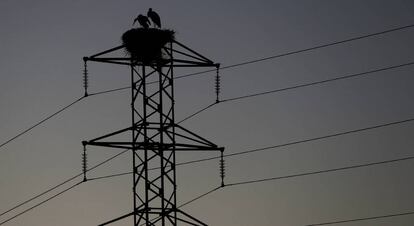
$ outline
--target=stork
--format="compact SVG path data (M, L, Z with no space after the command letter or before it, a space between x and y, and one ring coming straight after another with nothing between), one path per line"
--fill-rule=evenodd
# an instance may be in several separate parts
M159 28L161 28L161 22L160 17L156 12L151 9L153 8L149 8L148 12L147 13L148 19L149 17L152 21L154 25L154 27L157 26Z
M134 20L133 25L138 21L141 26L147 29L149 28L149 24L151 24L151 23L148 18L149 17L144 16L141 14L139 14Z

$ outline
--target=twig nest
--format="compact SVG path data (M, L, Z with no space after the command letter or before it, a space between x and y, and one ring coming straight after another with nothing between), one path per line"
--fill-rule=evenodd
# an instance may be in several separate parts
M138 28L129 30L122 35L122 40L126 50L129 55L135 60L142 63L147 64L158 61L162 60L162 48L168 43L173 41L175 32L171 30L150 28Z

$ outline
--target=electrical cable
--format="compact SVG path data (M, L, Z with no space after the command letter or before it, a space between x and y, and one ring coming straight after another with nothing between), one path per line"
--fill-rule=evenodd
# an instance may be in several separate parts
M180 208L187 205L200 199L220 189L221 187L222 189L222 186L218 186L218 187L212 189L207 192L204 193L190 200L183 203L178 206Z
M277 148L289 146L297 144L330 138L344 135L354 133L375 129L399 124L406 123L414 121L414 118L408 118L410 119L401 120L358 129L336 133L328 135L296 141L283 144L275 145L262 148L254 149L236 153L228 154L224 155L224 157L227 157L240 155ZM277 180L287 178L311 175L336 171L345 170L370 166L382 164L413 159L414 157L408 157L404 158L384 161L352 166L338 168L320 171L311 172L293 175L271 178L267 178L258 180L234 183L225 185L228 186L233 186L243 184L262 182L272 180ZM53 187L41 193L26 201L21 203L10 209L0 214L1 216L51 191L69 182L84 174L80 173ZM127 149L98 164L87 170L90 171L98 167L123 154L129 150ZM189 162L177 163L177 166L191 164L220 158L218 157L211 157L208 158L190 161ZM94 180L130 174L132 173L130 172L88 179L90 180ZM12 219L28 211L26 210L12 217ZM31 207L30 210L38 206Z
M40 206L45 203L55 198L72 189L76 187L82 183L84 182L82 181L81 181L58 193L39 203L23 211L18 214L14 215L14 216L7 219L1 222L0 221L0 225L2 225L30 211L39 206Z
M365 35L358 36L351 38L338 41L331 42L324 44L314 46L298 50L291 51L284 53L252 60L234 64L222 67L220 67L220 70L227 69L260 62L283 57L315 50L328 47L346 43L367 38L385 34L397 31L413 28L414 24L408 24L410 25L401 26L389 29L382 31L369 34ZM217 70L215 69L211 69L205 71L178 76L175 78L178 79L193 76L210 72L213 72Z
M318 85L331 82L353 78L359 77L376 73L400 68L414 65L414 61L411 62L379 68L357 73L350 74L332 78L312 82L304 83L283 88L276 89L252 94L244 95L230 98L226 98L208 105L205 107L186 117L177 123L181 123L199 114L216 105L221 103L235 101L248 98L260 96L277 93L290 90ZM115 89L113 90L103 91L89 95L96 95L116 91L130 87L125 87L123 88Z
M265 147L247 150L245 151L237 152L223 155L225 158L229 157L242 155L274 149L291 146L305 143L337 137L361 132L366 131L392 126L402 124L413 122L414 118L410 118L402 120L379 124L372 126L365 127L357 129L344 131L316 137L293 141L281 144L273 145ZM216 156L215 157L211 157L199 159L178 163L175 165L178 166L187 165L197 163L218 159L221 157ZM104 179L119 176L127 175L133 172L125 172L117 174L105 176L89 179L90 180ZM158 167L149 169L152 170L159 169Z
M407 157L388 160L386 160L377 162L373 162L348 166L342 167L323 170L307 172L297 174L287 175L283 176L266 178L253 180L244 181L226 184L225 187L250 184L277 180L292 178L299 177L308 176L312 175L328 173L342 171L359 168L361 168L379 165L387 164L405 161L412 160L414 160L414 156L411 156Z
M284 91L300 88L317 85L330 82L341 80L358 77L371 74L390 70L408 66L414 65L414 61L402 64L384 67L363 72L346 75L323 80L305 83L292 86L284 88L276 89L273 90L246 95L230 98L224 99L219 102L224 102L233 101L247 98L259 96L264 95L271 94Z
M405 26L398 27L379 32L343 40L320 45L312 47L271 56L235 64L226 66L220 69L226 69L259 62L282 57L327 47L336 45L357 40L375 36L406 29L414 27L414 24ZM68 108L85 98L85 96L83 96L49 116L34 125L23 131L18 134L12 138L1 144L0 143L0 148L35 128L50 119L59 114ZM53 196L7 220L0 223L1 225L18 216L29 211L42 204L77 186L82 182L76 184ZM26 202L24 202L13 208L9 211L4 212L0 216L13 210L33 200L34 199L39 197L74 179L77 177L73 177L53 187L47 191L42 193L38 195ZM89 94L89 96L102 94L127 89L131 87L123 87L121 88L115 89ZM174 79L184 78L209 72L217 70L213 69L215 70L210 70L201 72L184 75L175 77ZM183 120L184 121L198 114L214 105L213 103L207 107L202 109L191 116L188 117ZM259 95L263 95L272 92L278 92L275 90L273 91L268 91L262 94L251 94L255 96ZM226 156L240 155L242 153L234 153ZM127 151L127 150L110 158L112 159ZM88 170L89 171L97 167L102 164L98 164L98 165ZM227 186L233 186L241 183L235 183ZM197 162L203 160L194 160L196 161L191 161L191 163ZM332 80L338 80L344 78L336 78ZM221 101L230 101L234 98ZM238 99L249 97L245 96L243 97L239 97ZM308 86L312 84L302 85L303 86ZM217 158L218 157L210 158L208 160ZM243 182L246 183L255 183L253 182ZM407 122L412 120L406 120ZM333 136L327 136L328 138ZM328 81L323 81L322 83ZM110 161L107 160L103 162ZM82 173L78 175L79 177ZM180 164L184 165L185 163ZM270 180L271 178L267 178Z
M83 175L83 173L78 173L80 174L75 175L60 183L33 197L16 205L13 207L1 213L0 212L0 216L2 216L38 198L48 193L69 182ZM98 167L123 154L129 150L127 149L109 158L102 162L87 170L87 172L93 170ZM179 122L177 123L179 124L185 121L190 118L191 118L217 103L214 103L196 112L185 118ZM88 181L96 180L106 178L119 176L124 175L131 174L129 171L128 173L124 173L108 176L99 177L88 179ZM83 97L78 100L77 101L72 103L59 111L58 113L68 108L77 102L84 98L85 97ZM92 96L97 94L95 93L94 94L90 94L87 96Z
M83 173L78 173L80 174L75 175L64 181L54 186L53 186L45 191L27 200L22 202L11 208L1 213L0 212L0 216L2 216L36 199L50 192L67 183L83 175ZM130 149L127 149L109 158L102 162L87 170L87 172L91 171L100 166L121 155L128 151ZM177 123L179 124L190 118L191 118L217 103L214 103L185 118L179 122ZM88 181L89 181L113 177L124 175L131 174L130 172L126 173L122 173L114 175L99 177L88 179ZM65 109L69 107L75 103L74 101L73 103L65 107ZM96 94L90 94L87 96L91 96ZM78 101L83 98L85 97L81 97Z
M342 40L319 45L312 47L288 52L271 56L234 64L226 66L220 68L221 70L259 62L282 57L305 52L318 49L336 45L358 40L366 38L380 35L397 31L402 30L408 29L414 27L414 23L409 25L397 27L378 32ZM34 128L60 113L81 100L86 97L83 96L67 106L58 111L31 127L25 130L14 137L5 142L0 144L0 148L22 135L28 132ZM100 91L95 93L89 94L88 96L98 95L118 91L128 89L131 87L129 86L104 91ZM174 79L184 78L209 72L216 71L216 69L209 70L175 77ZM395 66L394 67L398 67L407 66L413 63L409 63L405 65ZM233 98L220 101L229 101ZM342 78L337 78L333 80L344 79ZM320 81L319 83L328 82L326 81ZM303 86L308 86L312 84L308 84L306 85L300 85ZM247 97L240 97L237 99L244 98L248 98ZM277 92L277 90L272 91L267 92ZM285 89L294 89L292 87ZM374 73L373 72L369 72L365 73ZM251 94L254 95L260 95L258 94Z
M263 92L224 99L219 101L211 104L190 115L178 122L178 124L183 122L197 115L219 103L226 102L234 101L242 99L264 95L285 91L300 88L336 81L346 79L357 77L370 74L399 68L413 65L414 62L409 62L407 63L380 68L358 73L318 81L301 84L283 88ZM27 129L21 132L15 136L4 143L0 144L0 148L1 148L10 142L14 140L33 129L43 123L62 112L86 97L81 97L73 102L54 113L39 122ZM121 88L94 93L87 95L90 96L97 95L116 91L128 88L130 87Z
M306 226L313 226L330 225L344 223L355 222L360 221L375 220L384 218L397 217L402 216L413 215L414 213L414 211L410 212L408 212L391 214L385 215L375 216L371 217L359 218L344 220L335 221L320 223L308 225Z
M83 172L73 176L66 180L54 186L53 186L45 191L23 202L22 202L15 206L1 213L0 216L2 216L36 199L48 193L77 178L83 175ZM103 161L88 169L87 172L91 171L119 156L127 152L129 150L128 149L116 154L109 158ZM27 209L12 217L8 220L3 223L5 223L10 220L27 212L29 210ZM30 210L35 208L40 205L38 205L29 208ZM42 204L44 203L43 201Z
M378 162L374 162L349 166L342 167L316 171L307 172L303 173L287 175L283 176L275 177L260 179L244 181L233 183L229 183L223 186L219 186L188 201L180 205L179 207L182 207L200 199L203 197L208 195L220 189L220 188L224 188L234 186L244 185L271 181L299 177L328 173L341 171L359 168L374 166L393 163L410 160L414 160L414 156L408 156L410 157L398 158L399 159L386 160ZM349 222L353 221L357 221L373 219L388 217L406 215L410 214L414 214L414 212L410 212L408 213L396 214L390 215L373 217L339 221L322 223L309 225L309 226L313 226L333 224ZM155 218L150 222L155 222L161 218L157 217L159 218Z
M353 41L384 34L401 30L408 29L414 27L414 23L409 25L397 27L378 32L342 40L319 45L303 49L288 52L271 56L234 64L226 66L220 68L221 70L259 62L291 55L296 54L327 47ZM85 95L67 106L64 107L60 110L53 114L31 127L20 133L14 137L5 142L0 144L0 148L22 135L28 132L39 125L65 110L76 103L85 98ZM128 89L131 87L129 85L128 87L124 87L103 91L98 92L87 95L89 96L98 95L118 91ZM184 78L209 72L216 71L216 69L209 70L175 77L174 79ZM328 82L326 81L321 81L319 83ZM406 65L402 65L398 67L406 66L410 63ZM334 80L343 79L344 78L338 78ZM270 92L277 92L276 91L267 91ZM306 85L301 86L309 86L310 84ZM224 101L231 101L228 99ZM292 89L291 87L286 89ZM252 95L258 95L257 93ZM246 98L244 97L238 97L241 98ZM368 73L373 73L372 71Z
M40 197L46 194L69 182L75 179L81 175L79 174L78 174L54 186L39 194L23 202L22 202L0 214L0 216L2 216L16 209L21 206L26 204L27 203L31 202L31 201Z
M251 60L239 63L232 64L227 66L221 67L220 70L228 69L245 65L252 64L273 59L280 58L292 55L311 51L324 48L333 46L346 43L367 38L381 35L402 30L413 28L414 24L408 24L410 25L401 26L365 35L358 36L338 41L331 42L297 50L295 50L283 53ZM179 79L198 75L216 71L216 69L210 69L204 71L193 73L177 76L173 79ZM96 95L124 90L130 88L130 86L124 87L103 91L98 92L90 95ZM156 82L151 82L154 83Z
M215 102L211 104L210 104L205 107L203 107L203 108L188 116L178 122L177 124L179 124L194 117L195 116L210 108L219 103L220 102Z
M242 99L277 93L290 90L307 87L335 81L353 78L376 73L395 69L414 65L414 61L412 62L395 65L385 67L357 73L336 77L334 78L321 80L312 82L304 83L292 86L261 92L257 93L230 98L226 98L208 105L200 110L189 116L178 122L180 123L189 119L195 116L212 107L217 104L227 102L236 101Z
M126 87L122 87L114 89L106 90L93 93L89 94L89 96L92 96L104 94L108 93L115 92L123 90L129 89L132 87L128 86Z
M48 116L42 120L30 127L22 131L13 137L6 141L1 144L0 145L0 149L9 143L13 141L19 137L23 135L40 125L57 115L61 113L67 109L85 98L84 96L80 98L79 98L67 105L63 107L54 113Z

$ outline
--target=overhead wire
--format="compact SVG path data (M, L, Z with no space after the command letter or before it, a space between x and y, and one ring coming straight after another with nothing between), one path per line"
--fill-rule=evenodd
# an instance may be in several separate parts
M260 96L270 94L276 93L284 91L290 90L307 87L336 81L341 80L359 77L371 74L390 70L414 65L414 61L411 62L389 66L371 70L357 73L350 74L342 76L311 82L296 85L284 88L275 89L267 91L251 94L239 96L238 97L228 98L223 99L219 102L225 102L234 101L242 99Z
M394 159L367 163L341 167L322 170L307 172L282 176L266 178L249 180L231 183L228 183L224 186L228 187L231 186L244 185L248 184L265 182L286 179L291 178L308 176L312 175L329 173L360 168L369 167L373 166L393 163L411 160L414 160L414 156L410 156L406 157Z
M221 67L220 69L222 70L254 63L296 54L314 50L336 45L354 41L367 38L385 34L397 31L413 28L414 24L408 24L410 25L400 26L378 32L368 34L333 42L322 44L311 47L298 50L291 51L284 53L252 60L243 62ZM1 144L0 143L0 148L38 126L53 117L62 112L73 105L81 100L87 96L83 96L66 106L49 116L34 125L23 131L18 134L10 139ZM92 96L97 95L128 89L131 87L129 86L125 87L117 88L88 94L88 96ZM183 75L175 77L174 79L178 79L193 76L210 72L216 71L216 69L213 69L200 72Z
M274 56L265 57L243 62L221 67L221 70L255 63L268 60L287 56L305 52L336 45L354 41L367 38L385 34L397 31L413 28L414 24L408 24L410 25L400 26L378 32L358 36L338 41L331 42L302 49L298 50L290 51L285 53L273 55ZM34 128L60 113L86 97L87 96L83 96L51 115L37 123L31 127L23 131L12 138L1 144L0 143L0 148L4 146L15 139L28 132ZM124 87L101 91L89 94L88 96L92 96L97 95L128 89L131 87L129 86ZM212 69L205 71L183 75L175 77L174 79L178 79L192 76L206 73L216 71L216 69ZM326 81L321 81L317 83L328 82ZM411 63L409 63L406 65L402 65L399 67L405 66ZM342 79L344 78L337 78L334 80ZM270 92L277 92L276 91L267 91ZM225 100L230 102L230 99ZM258 95L257 93L252 95ZM243 96L238 98L244 98ZM305 86L312 85L309 84ZM292 88L287 89L293 89Z
M220 102L215 102L213 103L208 105L204 107L192 114L186 117L179 121L178 122L177 124L183 123L183 122L188 120L205 111L210 108L219 103Z
M182 120L182 122L204 111L218 103L231 101L263 95L284 91L299 88L345 79L369 74L382 71L389 70L414 64L414 62L410 62L404 64L396 65L364 72L348 75L343 76L335 78L312 82L289 87L252 94L231 98L224 99L218 102L208 105L208 106ZM281 57L304 52L335 45L353 41L361 39L375 36L397 31L406 29L414 27L414 23L410 25L402 26L366 35L359 36L352 38L320 45L312 47L294 51L289 52L268 57L260 58L258 59L221 67L221 70L231 68L263 61L277 58ZM24 130L8 140L0 144L0 148L1 148L14 140L28 132L67 109L83 99L87 96L82 96L81 98L77 99L71 103L25 130ZM109 93L127 89L131 88L128 86L119 88L92 93L88 95L91 96ZM209 72L217 70L213 69L207 71L189 74L175 77L175 79L182 78Z
M69 178L62 182L56 185L51 187L45 191L36 195L33 197L16 205L9 209L1 213L0 216L2 216L26 204L38 198L43 196L48 193L70 182L83 175L83 172ZM128 149L123 151L122 151L99 163L88 169L86 170L89 172L99 167L116 158L120 156L128 151ZM4 221L2 222L5 223L37 207L51 199L52 198L49 198L39 204L33 206L11 217ZM61 192L57 193L60 195L74 187L70 187L69 189L66 189ZM76 186L80 184L79 182Z
M378 32L358 36L350 38L337 41L331 42L302 49L291 51L284 53L261 58L243 62L230 65L221 67L220 66L220 70L227 69L260 62L269 60L288 56L296 54L301 53L307 52L319 49L337 45L355 41L376 36L407 29L413 28L414 24L408 24L410 25L400 26L396 27ZM216 71L215 69L211 69L205 71L193 73L185 75L177 76L176 79L178 79L197 75Z
M16 135L4 142L0 144L0 149L2 148L9 143L20 137L25 134L29 132L38 126L44 123L54 117L58 115L72 106L79 102L85 98L85 96L82 96L69 104L63 107L57 111L38 122L26 129L20 132Z
M264 57L242 62L228 65L226 66L220 67L220 70L224 70L232 68L260 62L284 57L297 54L311 51L324 48L342 44L359 40L372 37L378 36L398 31L409 29L414 27L414 24L408 24L410 25L399 26L381 31L368 34L364 35L357 36L350 38L318 45L297 50L289 51L284 53L272 55L273 56ZM211 69L203 71L187 74L174 77L173 79L180 79L190 77L207 73L212 72L216 72L216 69ZM125 86L127 87L123 87L97 92L89 95L96 95L103 94L125 90L130 88L130 86ZM156 83L155 81L150 83Z
M309 51L327 47L336 45L357 40L375 36L406 29L414 27L414 24L410 25L397 27L379 32L369 34L343 40L320 45L312 47L271 56L257 59L240 63L235 64L222 67L221 69L226 69L273 59ZM49 116L34 125L23 131L18 134L0 145L0 149L7 144L28 132L72 106L86 97L83 96ZM24 202L13 208L9 211L3 212L0 216L13 210L35 199L67 183L77 177L73 177L56 186L53 187L46 192L44 192L38 195L26 202ZM90 94L88 95L90 96L113 92L130 88L131 87L124 87ZM217 71L215 69L206 71L189 74L175 77L174 79L184 78L201 74L213 71ZM184 121L193 117L198 114L213 106L215 104L212 104L181 121ZM32 207L28 210L26 210L13 217L13 219L18 216L42 204L51 199L50 198ZM73 188L74 186L61 192L57 194L59 195ZM277 92L276 90L264 92L266 93L273 92ZM261 95L265 95L264 94L253 94L254 96ZM226 99L221 101L231 101L231 99ZM343 78L336 78L332 80L345 79ZM247 96L243 97L239 97L238 99L247 98ZM193 163L201 160L196 160L191 162ZM303 85L304 86L308 86L311 84ZM239 155L235 153L231 155ZM57 195L51 197L53 198L57 196ZM81 183L74 185L76 186L80 184ZM327 80L322 82L328 82ZM216 159L214 158L208 158L211 159ZM83 175L81 173L79 176ZM185 163L181 164L184 165Z
M375 216L370 217L358 218L343 220L339 220L327 222L312 224L306 226L316 226L329 225L346 223L362 221L374 220L386 218L397 217L405 216L414 214L414 211L410 211L412 212L406 212L383 215Z
M184 121L188 120L197 115L218 104L222 103L235 101L243 99L261 96L266 95L273 94L290 90L313 86L331 82L353 78L369 75L376 73L400 68L414 65L414 61L411 62L384 67L370 70L362 72L345 75L328 79L326 79L310 82L295 85L283 88L274 89L272 90L245 95L229 98L225 98L217 102L208 105L199 110L180 121L180 123Z
M20 203L5 211L1 213L0 212L0 217L24 205L48 193L58 188L83 175L83 172L69 178L62 182L58 184L53 186L45 191L40 193L29 199ZM87 172L91 171L100 166L123 154L127 152L130 149L127 149L115 155L96 165L88 169ZM201 110L185 118L179 122L177 123L179 124L190 118L194 117L196 115L210 107L206 108ZM89 181L96 180L106 178L108 178L108 176L103 176L105 177L101 177L91 178L87 180ZM122 173L118 175L112 175L111 177L119 176L127 174L131 174L129 173ZM69 107L75 103L75 102L70 105L66 106L65 109ZM90 94L87 96L92 96L96 94L94 94ZM83 96L81 99L84 98Z
M346 75L333 78L300 84L283 88L276 89L257 93L239 96L231 98L226 98L208 105L205 107L179 121L178 123L181 123L195 116L220 103L234 101L242 99L254 97L276 93L295 89L317 85L330 82L352 78L358 77L370 74L386 71L390 70L414 65L414 61L406 63L384 67L363 72ZM33 129L38 126L69 108L83 99L87 96L83 96L67 105L62 108L56 112L52 114L25 130L1 144L0 143L0 148L1 148L9 143ZM124 89L130 87L121 88L93 93L89 94L88 96L92 96L107 93Z
M53 186L45 191L40 193L29 199L20 203L5 211L1 213L0 212L0 217L24 205L48 193L58 188L83 175L83 172L69 178L66 180L54 186ZM88 169L87 172L91 171L100 166L123 154L127 152L130 149L127 149L115 155L96 165ZM91 178L87 180L90 181L107 178L130 174L129 172L127 173L122 173L115 175ZM178 124L182 123L188 119L193 117L203 111L215 104L215 103L205 108L204 108L197 112L181 120ZM91 96L95 94L90 94L87 96ZM68 104L67 108L70 107ZM22 214L17 214L20 215Z
M2 225L24 214L32 210L37 207L42 205L47 202L55 198L72 189L76 187L82 183L84 183L81 181L71 186L56 194L37 204L23 211L18 214L14 215L14 216L7 219L1 222L0 221L0 225Z
M258 183L292 178L308 176L319 174L323 174L347 170L359 168L363 168L368 167L405 161L414 159L414 156L408 156L410 157L399 158L390 160L386 160L378 162L373 162L342 167L322 170L301 173L275 177L258 179L252 180L243 181L232 183L228 183L223 186L219 186L208 191L180 205L179 204L179 208L189 204L198 200L222 188ZM414 214L414 212L407 212L409 213L404 213L388 215L378 216L374 217L362 218L348 220L336 221L315 224L307 225L310 226L314 226L334 224L358 221L375 219L389 217L401 216L405 215ZM151 220L151 222L155 222L161 218L158 217Z
M402 120L386 123L376 125L332 134L297 141L255 149L234 153L223 155L226 157L241 155L256 152L299 144L308 142L330 138L364 131L386 127L399 124L406 123L414 121L414 118L410 118L408 119ZM309 172L298 174L276 177L260 179L227 184L224 186L234 186L238 185L262 182L274 180L312 175L331 172L340 171L371 166L390 163L403 161L410 160L414 159L414 155L413 157L408 157L396 159L382 161L343 167L331 169ZM49 189L41 193L26 201L21 203L6 211L0 214L1 216L43 195L50 192L63 185L83 175L83 173L80 173ZM93 170L98 167L123 154L129 150L127 149L111 157L87 170L89 171ZM176 164L177 166L191 164L220 158L218 157L211 157L202 159L185 162ZM131 172L127 172L123 173L95 178L91 178L87 180L95 180L124 175L131 174ZM4 221L4 223L10 220L27 212L27 209L18 214ZM36 205L28 209L30 210L40 205ZM60 194L71 189L67 189L59 193ZM42 204L47 201L43 201Z
M376 129L398 125L407 123L414 122L414 116L413 118L409 118L401 120L379 124L374 125L351 130L343 131L315 137L293 141L285 143L273 145L260 148L251 149L239 152L230 153L228 154L224 154L223 157L227 158L229 157L243 155L274 149L296 145L311 142L347 135ZM219 159L221 156L213 156L215 157L210 157L193 160L184 162L176 163L176 166L186 165L208 161L213 160ZM122 173L92 178L88 180L93 180L104 179L132 174L132 172L124 172ZM159 167L149 169L154 170L159 169Z

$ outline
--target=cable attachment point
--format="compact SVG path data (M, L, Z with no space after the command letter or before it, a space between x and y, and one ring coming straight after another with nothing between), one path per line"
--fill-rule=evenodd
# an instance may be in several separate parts
M220 102L220 98L219 98L221 86L220 83L221 82L220 79L219 68L220 70L220 64L217 64L216 66L216 70L215 85L216 99L216 103L219 103Z
M223 148L220 150L221 154L219 163L220 167L220 171L221 183L221 187L224 187L225 186L224 182L225 172L225 167L224 152L224 148Z
M82 163L83 180L83 182L86 182L87 181L86 172L88 171L87 168L88 161L87 160L86 143L85 141L82 142L83 146Z
M84 63L83 76L83 81L84 91L85 89L84 97L87 97L88 95L88 91L87 93L89 80L88 77L87 60L87 59L85 56L83 59Z

